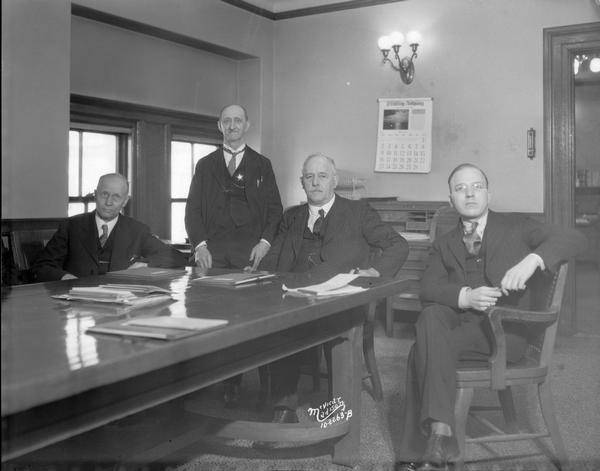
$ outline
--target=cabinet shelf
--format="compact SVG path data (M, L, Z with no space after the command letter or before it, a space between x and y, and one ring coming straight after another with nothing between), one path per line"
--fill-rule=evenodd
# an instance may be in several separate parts
M596 194L600 195L600 186L589 186L587 187L576 187L575 190L575 194L578 195L596 195Z

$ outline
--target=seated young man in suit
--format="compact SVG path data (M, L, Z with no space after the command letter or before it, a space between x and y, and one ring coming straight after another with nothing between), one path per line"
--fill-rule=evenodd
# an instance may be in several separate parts
M150 233L148 226L120 213L128 201L129 184L123 175L113 173L100 177L95 194L96 207L95 211L74 216L64 220L32 266L33 277L37 282L70 279L101 274L113 271L139 267L146 263L151 266L166 267L182 267L186 265L186 259L181 253L165 244Z
M496 213L488 209L490 198L487 175L476 166L468 163L457 166L449 176L450 201L461 217L456 228L436 239L421 281L420 297L424 307L416 323L416 339L408 358L405 402L398 470L423 471L447 469L447 463L458 451L454 435L454 408L456 400L456 370L460 360L486 361L492 351L487 331L489 327L482 312L497 304L528 309L530 305L530 287L543 270L553 271L561 262L573 256L586 245L584 237L575 230L540 223L520 215ZM506 323L505 328L509 362L518 361L524 354L527 333L522 325Z
M367 202L348 200L333 193L338 181L334 160L321 154L314 154L305 159L302 171L301 182L309 203L294 207L285 212L277 235L270 250L260 267L290 273L286 285L305 285L322 282L339 273L347 273L358 267L360 276L393 277L408 257L408 243L389 225L383 222ZM298 405L297 390L300 364L303 356L302 352L270 364L272 397L275 407L273 422L285 423L297 422L296 409ZM380 249L380 253L371 258L371 248Z

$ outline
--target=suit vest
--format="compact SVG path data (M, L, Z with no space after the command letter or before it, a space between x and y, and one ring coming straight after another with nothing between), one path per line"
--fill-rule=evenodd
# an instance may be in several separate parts
M291 271L299 273L307 271L323 262L321 255L321 251L323 243L323 236L316 236L305 224L300 250L295 260ZM326 232L328 220L326 216L321 227L321 235Z
M111 259L114 241L114 237L116 225L111 232L104 246L105 247L101 247L99 238L97 244L98 252L99 270L99 274L104 274L110 271L110 261Z
M246 195L246 173L245 156L237 168L233 175L230 176L223 159L222 171L224 175L225 186L224 190L225 196L225 207L223 212L219 215L217 225L227 230L246 225L252 222L249 205Z
M469 254L466 248L464 248L465 254L465 263L466 281L468 286L475 288L482 286L489 286L490 284L485 275L485 251L486 249L484 240L482 244L478 255Z

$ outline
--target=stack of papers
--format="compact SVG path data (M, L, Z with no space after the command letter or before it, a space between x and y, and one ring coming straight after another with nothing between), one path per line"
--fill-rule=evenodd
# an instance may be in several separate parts
M171 279L179 277L185 274L186 272L185 268L179 268L175 269L150 267L142 267L136 268L108 272L106 276L121 278L156 279Z
M140 306L146 306L155 304L172 299L170 291L159 287L146 285L128 285L111 284L107 285L100 285L96 287L74 287L67 294L51 296L56 299L72 301L83 301L97 303L111 303Z
M213 319L178 317L161 316L157 317L147 317L101 324L88 328L85 332L126 336L143 337L164 340L173 340L187 337L219 328L227 325L228 321L224 319Z
M283 287L284 291L291 294L322 297L327 296L336 296L352 294L366 290L365 288L348 284L360 275L352 274L338 274L327 281L319 284L293 289L287 288L284 284Z
M232 287L257 282L274 278L277 275L264 271L258 272L236 272L219 275L205 276L193 280L193 282L214 286L227 286Z

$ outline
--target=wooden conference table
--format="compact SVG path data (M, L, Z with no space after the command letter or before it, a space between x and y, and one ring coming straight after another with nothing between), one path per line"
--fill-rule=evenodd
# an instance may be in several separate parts
M2 292L1 308L2 376L1 384L2 442L2 462L9 460L192 392L303 349L337 338L342 340L333 346L333 397L342 397L347 409L355 411L350 419L322 429L316 421L308 436L326 439L338 436L333 452L333 463L353 466L358 462L360 435L360 397L362 373L362 330L366 309L346 310L371 303L401 291L405 286L406 280L359 279L370 285L368 290L346 296L320 299L284 296L280 280L233 289L203 286L193 281L198 276L193 268L189 268L167 278L155 279L124 279L108 275L101 277L18 286ZM72 286L94 286L106 283L132 283L153 285L171 289L175 302L143 309L143 315L162 315L228 319L227 327L178 340L170 341L85 333L86 329L94 325L141 313L137 310L125 314L114 308L90 308L83 303L57 301L49 296L66 293ZM275 427L285 427L293 435L306 425L257 423L259 436L266 439L283 436Z

